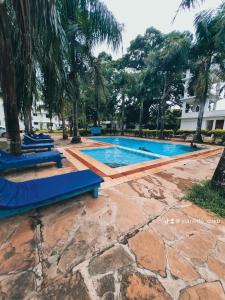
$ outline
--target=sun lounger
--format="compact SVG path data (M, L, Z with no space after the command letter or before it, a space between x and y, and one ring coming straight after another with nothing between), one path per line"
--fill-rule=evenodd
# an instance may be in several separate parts
M40 207L48 205L71 198L86 192L92 192L93 196L97 199L99 186L103 182L103 178L99 176L90 170L85 170L81 171L75 172L45 178L16 183L0 177L0 218L7 217L18 214Z
M54 145L53 143L42 143L34 144L36 143L30 144L23 143L21 146L21 149L24 150L33 150L44 149L48 149L50 151L52 147L53 149Z
M54 140L50 138L36 138L28 135L24 135L23 142L26 144L32 144L47 143L54 143Z
M92 127L91 130L91 134L94 135L100 135L101 133L101 127Z
M61 168L62 164L61 159L62 161L63 157L58 151L46 152L35 153L29 154L13 155L4 151L0 150L0 171L4 171L16 168L22 168L42 163L55 162L57 165L57 167Z
M28 133L30 134L26 134L34 138L39 139L47 139L51 138L51 136L46 134L40 133L39 134L33 133Z

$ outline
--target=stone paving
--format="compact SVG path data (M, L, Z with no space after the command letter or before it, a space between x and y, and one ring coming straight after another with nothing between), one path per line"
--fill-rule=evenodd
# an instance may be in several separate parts
M31 299L120 300L181 299L220 300L225 299L225 220L182 199L185 190L195 182L211 177L220 156L215 156L210 158L189 160L158 172L141 177L112 185L107 182L103 184L98 201L94 199L88 193L70 201L39 209L23 215L0 221L0 299ZM9 177L18 180L26 179L32 174L23 172L18 175L9 174ZM53 165L47 174L54 174L58 171ZM66 171L72 170L70 163L66 161ZM38 177L43 173L35 171L31 176Z

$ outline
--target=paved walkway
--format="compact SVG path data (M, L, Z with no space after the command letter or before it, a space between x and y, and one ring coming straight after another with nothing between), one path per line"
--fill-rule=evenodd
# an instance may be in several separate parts
M163 171L150 175L143 174L143 177L112 185L107 182L101 190L99 200L94 200L90 195L84 195L73 200L38 210L0 222L0 299L57 299L93 300L97 299L108 300L191 299L210 300L225 299L225 220L218 217L182 199L185 190L195 182L211 177L218 160L217 156L209 158L185 161ZM23 181L24 174L15 178Z

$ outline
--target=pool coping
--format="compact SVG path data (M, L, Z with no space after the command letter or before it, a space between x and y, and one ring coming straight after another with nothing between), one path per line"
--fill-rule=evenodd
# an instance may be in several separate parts
M169 157L156 159L156 160L134 164L126 166L116 168L112 168L87 155L80 151L85 149L89 150L99 148L107 148L116 147L119 145L109 144L102 142L96 141L98 145L88 146L87 147L83 146L79 148L66 147L64 151L77 160L81 163L86 167L92 170L101 176L106 177L113 179L119 178L125 176L137 173L171 164L175 162L181 161L187 159L194 158L198 158L205 155L210 156L222 153L224 147L218 146L211 146L199 145L201 148L201 150ZM156 142L155 140L144 138L139 138L135 137L135 139L140 140L144 140ZM178 143L171 141L156 141L162 143ZM129 138L134 139L134 137L125 137L123 138ZM190 143L182 143L188 145ZM89 141L95 141L94 139Z

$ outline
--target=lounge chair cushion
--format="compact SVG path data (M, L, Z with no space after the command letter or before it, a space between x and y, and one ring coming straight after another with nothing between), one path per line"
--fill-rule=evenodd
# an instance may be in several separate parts
M24 139L23 140L24 144L31 144L46 143L53 143L54 141L53 139L49 138L42 138L40 137L38 138L27 135L24 135Z
M22 144L21 147L23 150L36 149L42 149L47 148L49 149L55 146L54 145L53 143L40 143L36 144L32 143L34 144Z
M94 135L100 135L101 133L101 127L92 127L91 130L91 134Z
M55 162L61 161L62 157L59 151L45 152L35 153L29 154L13 155L4 151L0 150L0 170L4 170L7 169L20 167L41 163L54 161Z
M46 134L40 133L41 134L37 134L33 133L34 134L27 134L30 136L37 139L47 139L51 138L51 136Z
M88 187L93 187L100 184L103 180L102 178L90 170L83 170L85 171L74 172L50 177L41 179L30 180L30 181L16 183L0 177L0 209L11 209L29 206L34 205L68 195L72 194Z

